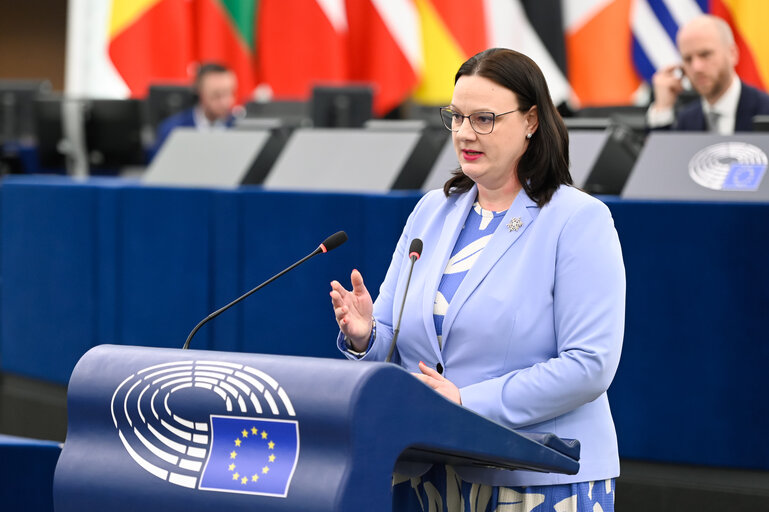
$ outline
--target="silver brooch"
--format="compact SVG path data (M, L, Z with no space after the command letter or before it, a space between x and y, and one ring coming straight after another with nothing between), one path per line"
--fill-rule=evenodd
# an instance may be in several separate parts
M517 232L523 225L523 223L520 218L521 217L513 217L507 225L508 228L510 232L515 231Z

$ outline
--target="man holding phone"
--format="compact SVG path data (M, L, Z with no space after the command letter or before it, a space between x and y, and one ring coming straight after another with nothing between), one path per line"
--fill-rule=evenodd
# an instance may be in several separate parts
M700 15L681 27L677 35L677 46L682 58L682 63L661 68L655 74L652 81L655 99L646 115L650 129L669 129L687 131L708 131L725 135L732 134L736 131L752 131L754 115L769 115L769 95L740 81L735 70L739 55L732 31L726 21L711 15ZM673 108L688 82L701 97L700 101L693 101L676 112Z

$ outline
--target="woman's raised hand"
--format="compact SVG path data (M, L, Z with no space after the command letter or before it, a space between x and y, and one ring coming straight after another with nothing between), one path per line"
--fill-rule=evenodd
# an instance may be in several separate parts
M358 270L353 270L351 274L352 291L348 291L337 281L332 281L330 294L336 320L342 333L351 341L353 348L357 351L362 352L366 350L371 335L372 325L373 301L364 284L362 276Z

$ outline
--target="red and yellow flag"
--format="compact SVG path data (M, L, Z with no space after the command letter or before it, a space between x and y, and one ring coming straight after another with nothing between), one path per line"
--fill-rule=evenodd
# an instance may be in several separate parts
M769 32L766 28L766 21L769 17L769 2L752 0L711 0L711 13L722 18L728 22L733 30L740 55L737 67L737 73L743 81L763 90L767 90L769 85Z
M236 0L113 0L109 29L109 56L134 97L144 97L151 83L190 83L198 63L208 61L218 61L233 69L238 77L240 98L246 97L254 88L254 28L255 3Z
M418 102L429 105L443 105L449 103L453 90L453 79L460 65L471 56L487 48L488 42L484 0L415 0L420 14L424 65L423 72L414 96Z

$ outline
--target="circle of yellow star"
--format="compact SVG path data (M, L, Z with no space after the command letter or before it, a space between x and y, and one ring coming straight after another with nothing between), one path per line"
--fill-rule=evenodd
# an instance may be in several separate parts
M233 474L233 480L238 480L240 477L239 472L238 474L237 472Z
M262 439L267 439L268 435L265 431L262 431L261 435Z
M258 433L258 429L256 427L252 427L251 431L253 435L257 435Z
M249 432L248 431L244 429L241 433L243 438L247 438L249 434Z
M235 445L236 447L240 447L242 442L240 438L239 438L235 440Z
M233 471L235 469L236 465L233 463L228 466L229 471Z
M237 453L236 451L232 451L230 454L230 458L233 459L235 459L237 457Z

